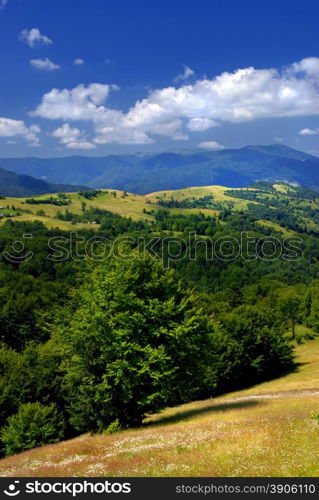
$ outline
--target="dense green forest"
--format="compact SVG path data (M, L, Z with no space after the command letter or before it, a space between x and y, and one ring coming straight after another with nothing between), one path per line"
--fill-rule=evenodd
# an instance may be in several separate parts
M300 207L293 212L286 203L291 194L273 196L277 203L267 198L271 192L267 187L259 192L237 191L233 195L252 202L252 196L266 199L264 204L249 203L247 209L235 212L231 204L223 204L217 216L200 213L172 212L167 208L182 208L172 199L160 204L151 221L136 221L105 210L84 205L81 214L74 214L66 196L52 199L68 205L63 211L58 206L58 219L79 222L96 222L98 229L79 229L76 233L48 228L39 221L5 221L0 228L0 392L1 454L10 454L42 444L55 442L83 432L113 432L122 428L141 425L146 415L160 410L166 406L215 395L275 377L293 368L292 339L295 335L295 323L302 323L319 333L319 233L308 222L316 223L317 212L311 213L311 192L299 193ZM183 202L187 208L202 208L214 200L208 198ZM260 223L261 219L273 222L292 232L285 239L279 229ZM82 192L87 201L100 195L96 193ZM23 253L15 247L17 240L24 243ZM240 242L240 253L234 250L234 242ZM243 248L243 234L251 240ZM273 254L271 241L275 241L277 253Z

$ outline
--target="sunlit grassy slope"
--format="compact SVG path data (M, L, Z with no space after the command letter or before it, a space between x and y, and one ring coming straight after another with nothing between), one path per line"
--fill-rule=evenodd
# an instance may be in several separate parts
M84 435L69 441L40 448L0 461L0 475L5 476L143 476L280 476L319 476L319 427L310 417L311 411L319 411L319 340L315 339L296 347L297 370L281 378L214 399L195 402L172 408L150 418L143 428L110 435Z
M0 205L5 206L13 206L17 209L27 210L32 213L22 213L21 216L14 218L17 220L40 220L48 227L57 227L61 229L76 229L70 222L59 220L56 216L58 211L63 213L66 209L73 213L78 214L82 213L81 203L85 201L87 208L94 207L111 211L125 217L130 217L135 220L146 219L151 219L151 217L143 213L143 208L148 207L143 196L132 194L128 194L123 198L123 192L113 190L111 191L105 191L97 197L88 200L76 193L67 193L71 200L71 204L67 206L58 206L51 204L29 204L25 203L25 198L12 198L8 197L4 200L0 200ZM87 227L87 224L77 222L76 227L78 229ZM36 200L47 199L51 195L35 196ZM45 213L45 217L40 216L36 213L42 209ZM95 227L91 225L90 229L94 228L97 229L98 225ZM116 198L112 193L116 193Z
M78 215L82 212L81 203L85 202L87 208L94 207L110 211L125 217L130 217L134 220L152 221L153 217L150 211L155 211L163 207L155 204L159 198L168 200L172 197L176 200L190 200L203 197L211 194L215 202L227 208L227 202L231 202L235 211L247 209L248 203L257 203L259 202L232 197L226 193L230 188L219 186L204 186L202 187L193 187L172 191L162 191L148 194L144 196L128 193L124 195L123 191L115 190L101 190L101 194L88 200L76 193L67 193L72 203L67 206L58 206L51 204L29 204L25 202L25 198L14 198L8 197L4 200L0 200L0 206L10 212L12 206L21 211L21 215L14 220L39 220L50 228L59 228L64 230L89 228L98 230L99 224L89 226L85 223L78 223L74 226L69 222L59 220L56 216L58 211L63 212L67 210ZM203 208L170 208L170 213L202 213L213 216L218 215L219 211L215 209ZM286 236L292 233L288 230L283 228L279 225L268 221L261 221L261 223L281 232ZM309 205L308 200L300 200L296 203L290 199L292 213L300 207ZM319 226L296 212L301 220L305 222L310 229L319 230ZM284 196L287 189L285 185L274 184L278 196ZM272 198L274 194L265 192L261 197ZM313 201L312 208L319 210L319 204ZM50 195L36 196L36 199L47 199ZM4 222L7 218L1 218L0 225ZM45 216L39 214L40 210L45 212ZM254 191L253 187L248 189Z
M49 228L57 227L66 230L87 228L88 224L78 223L74 226L69 222L59 220L56 216L58 211L63 212L67 209L71 212L77 214L81 214L81 202L85 201L88 207L95 207L110 211L125 217L130 217L134 220L153 220L152 216L144 212L143 209L147 211L161 209L156 205L151 205L150 202L156 203L158 197L162 196L165 192L152 193L145 196L128 193L124 196L123 191L109 190L104 190L100 195L89 200L85 199L77 193L68 193L71 200L71 205L65 206L58 206L50 204L40 204L34 205L25 203L25 198L16 198L8 197L4 200L0 200L0 206L13 206L17 209L28 210L32 213L23 213L15 220L40 220ZM208 194L212 194L215 200L219 202L231 201L235 204L235 209L241 209L247 207L247 201L233 198L226 195L227 188L219 186L209 186L207 187L191 188L175 191L166 191L168 197L174 193L174 198L179 199L192 197L197 198L202 197ZM171 213L197 213L201 212L207 215L216 215L216 210L205 209L171 209ZM51 195L35 196L34 199L47 199ZM41 216L36 213L42 209L45 213L45 217ZM98 229L99 225L93 225L89 229ZM1 219L0 223L7 219ZM117 196L112 195L115 191Z

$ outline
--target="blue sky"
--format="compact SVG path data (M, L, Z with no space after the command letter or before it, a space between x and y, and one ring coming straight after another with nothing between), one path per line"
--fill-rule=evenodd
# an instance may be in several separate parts
M101 156L110 153L169 150L201 147L215 149L244 146L250 144L283 143L319 156L319 58L318 35L319 4L317 0L290 1L282 0L175 0L156 2L134 0L0 0L0 61L2 69L0 84L0 156L62 156L79 154Z

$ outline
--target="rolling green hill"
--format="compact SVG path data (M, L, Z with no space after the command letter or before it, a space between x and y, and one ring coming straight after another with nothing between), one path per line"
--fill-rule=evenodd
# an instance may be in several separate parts
M89 209L109 211L122 216L131 218L135 221L142 221L149 223L155 220L156 214L159 210L167 210L172 214L197 214L201 213L207 216L220 216L225 209L235 213L245 213L255 220L275 231L279 231L286 236L295 232L319 233L319 196L316 192L283 184L257 184L253 187L232 189L221 186L207 186L155 192L144 196L117 190L97 190L95 196L90 196L90 191L87 199L84 191L70 192L66 194L67 202L60 204L59 197L44 195L28 198L7 197L2 202L2 206L14 206L15 210L10 212L16 220L39 220L49 227L56 227L62 229L88 228L98 230L100 225L98 221L85 217ZM74 217L62 217L64 213L74 214ZM2 217L0 223L4 221L7 217Z
M195 150L170 152L165 153L113 155L99 158L87 157L73 157L44 159L38 158L14 158L0 159L0 167L17 173L31 176L54 183L63 183L89 186L95 188L120 189L140 194L144 194L154 191L185 188L191 186L220 185L231 187L243 187L253 182L263 180L271 182L281 181L294 182L307 186L319 187L319 158L293 149L283 145L271 145L269 146L249 146L239 149L216 151Z

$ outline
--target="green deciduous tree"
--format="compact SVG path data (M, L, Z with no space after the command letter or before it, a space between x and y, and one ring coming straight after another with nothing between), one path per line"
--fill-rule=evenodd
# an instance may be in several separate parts
M189 400L203 383L207 357L210 353L210 332L208 324L201 311L196 312L190 295L185 293L173 272L164 272L161 265L147 258L125 261L112 260L95 269L90 278L79 294L78 305L66 327L60 332L66 347L69 360L66 367L67 373L64 381L66 396L70 405L71 423L80 431L101 430L117 419L122 427L140 425L145 415L161 409L165 406Z
M58 413L55 405L44 406L37 402L35 403L28 403L20 406L18 413L11 416L8 420L8 424L1 431L1 440L3 444L3 448L6 455L11 455L18 452L36 447L41 445L58 442L63 437L64 429L64 423L63 418Z
M213 350L217 354L215 365L210 369L215 373L216 385L218 392L241 387L280 375L292 367L292 348L283 334L280 318L273 312L260 310L253 306L240 306L233 312L221 317L221 333L213 338L214 346Z
M295 326L300 314L301 298L296 295L292 294L287 294L279 299L279 306L284 318L291 321L292 338L295 339Z

